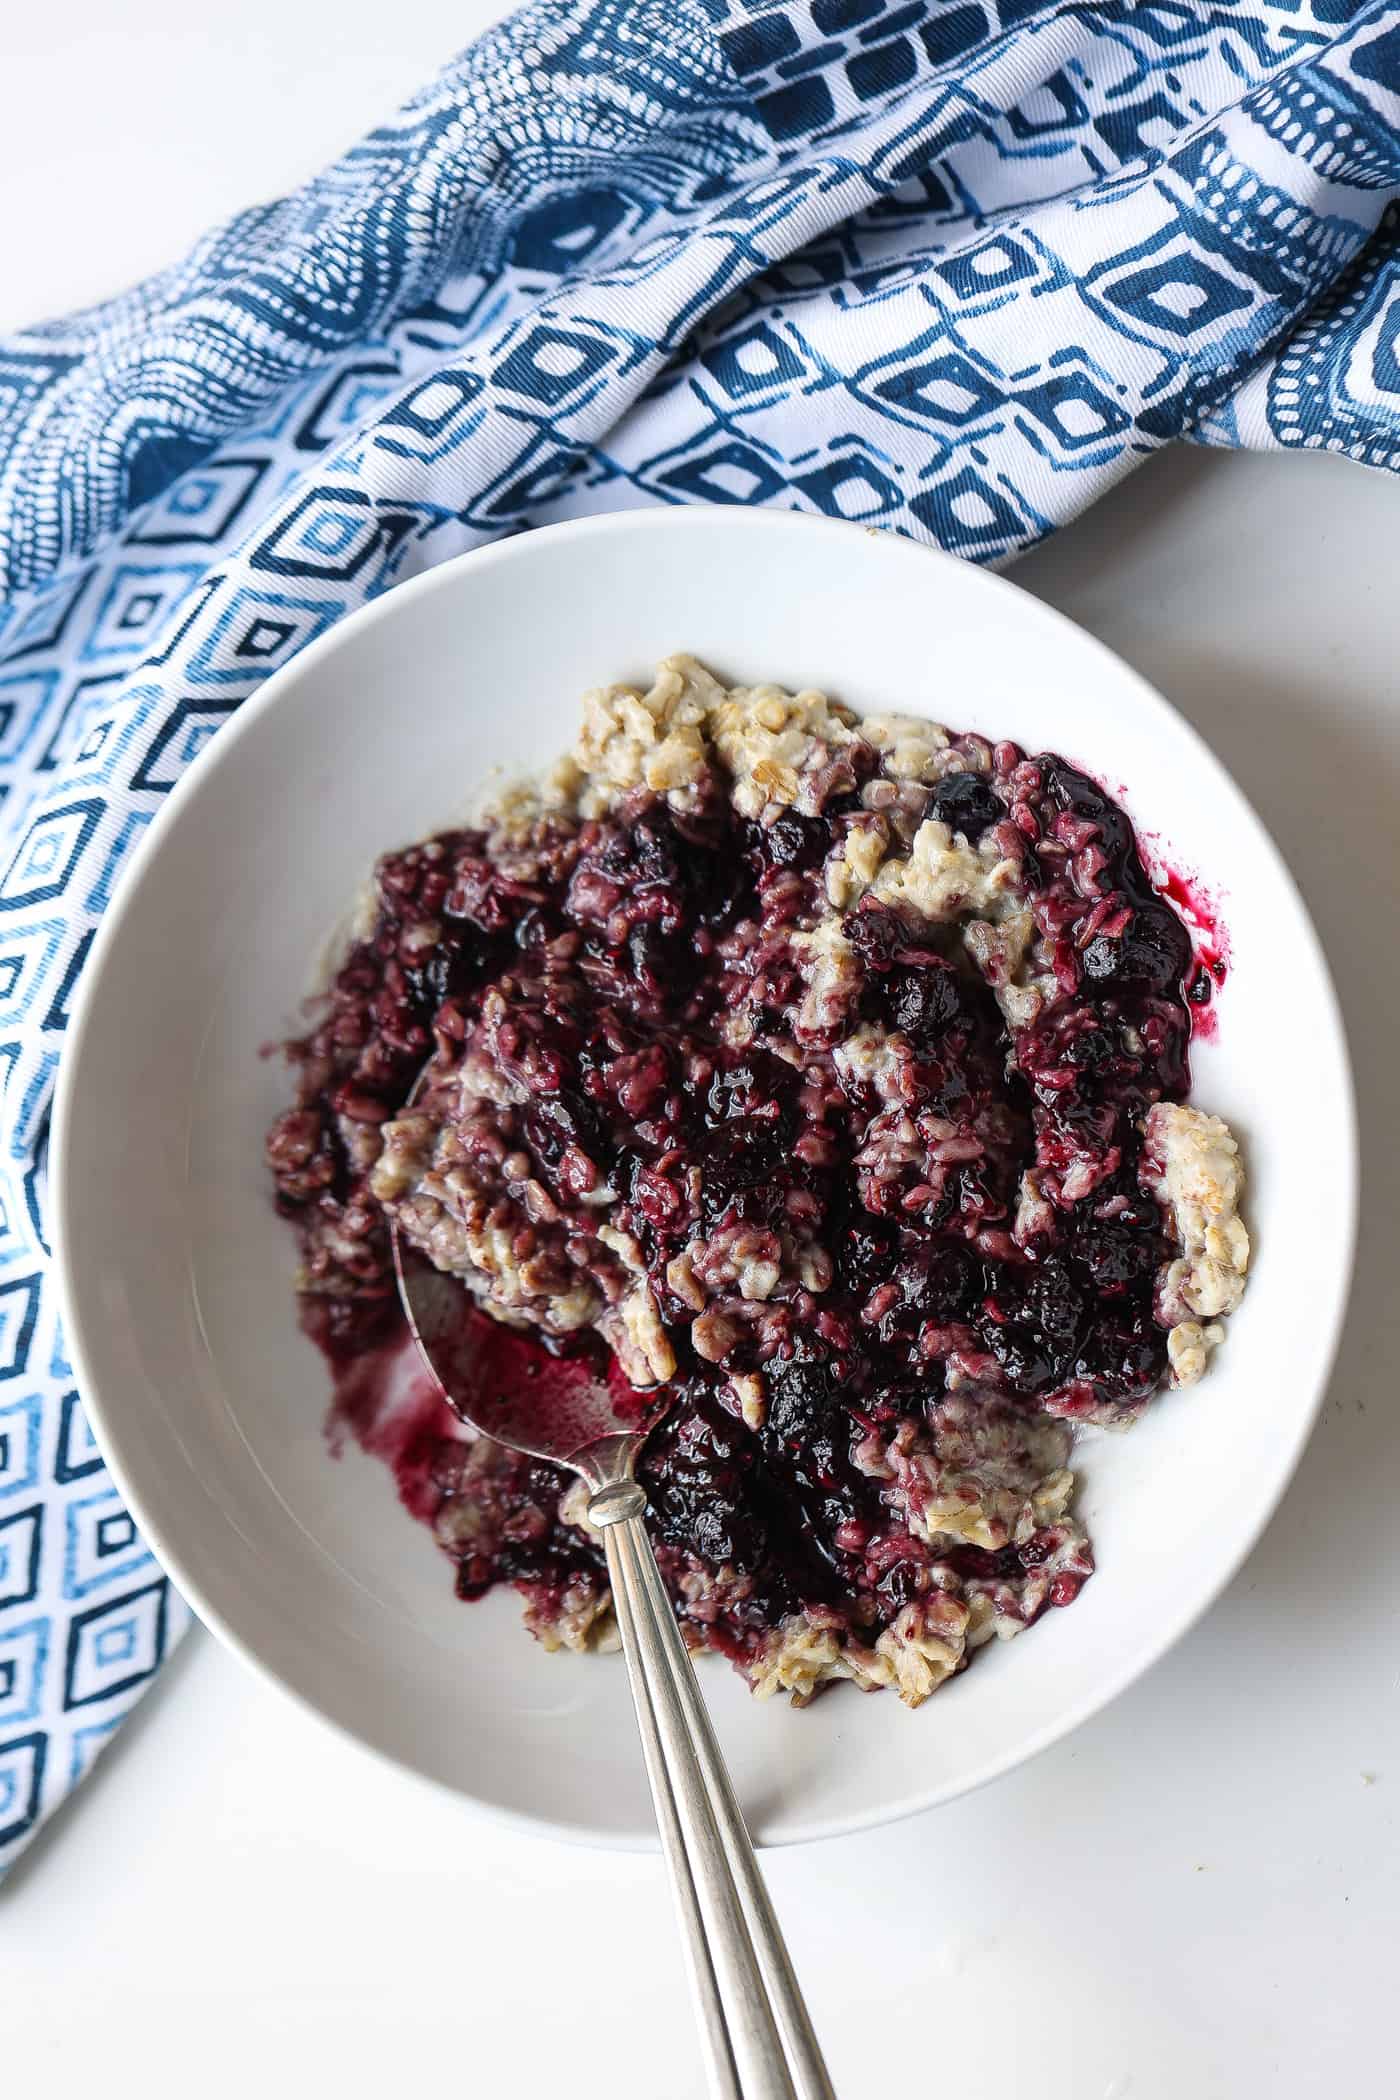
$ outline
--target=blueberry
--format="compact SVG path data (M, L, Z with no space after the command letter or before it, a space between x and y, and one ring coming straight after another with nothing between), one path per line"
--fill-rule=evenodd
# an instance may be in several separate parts
M1048 1349L1045 1336L1032 1326L1019 1320L988 1324L986 1336L987 1342L1008 1383L1016 1393L1029 1396L1056 1382L1059 1368L1058 1354Z
M667 891L664 916L669 924L678 925L688 916L710 926L734 917L748 892L751 878L740 854L721 853L701 822L679 821L663 802L650 805L635 821L627 834L606 846L600 858L606 872L638 886Z
M799 1074L786 1060L760 1047L750 1046L745 1052L720 1061L705 1098L709 1119L718 1124L758 1106L777 1106L786 1137L786 1119L792 1115L794 1096L801 1082Z
M840 1274L848 1289L862 1297L868 1295L877 1285L890 1279L898 1253L899 1237L897 1228L866 1214L850 1224L838 1241L837 1256Z
M963 1580L1004 1581L1016 1580L1024 1574L1025 1570L1020 1556L1014 1547L992 1550L973 1547L959 1547L950 1557L957 1573Z
M890 1014L897 1028L907 1035L917 1048L932 1047L953 1023L967 1018L959 981L950 965L941 962L925 964L920 970L899 971L893 982L889 997Z
M1006 815L1005 807L980 774L964 771L947 774L933 788L928 807L929 816L948 825L950 829L963 835L970 844L975 844L990 826L1001 821Z
M1130 1403L1147 1397L1159 1383L1167 1367L1166 1335L1147 1314L1130 1314L1119 1322L1096 1321L1074 1366L1075 1373L1091 1382L1101 1400Z
M740 1186L769 1172L782 1149L780 1125L770 1118L740 1114L713 1126L702 1133L697 1143L697 1152L705 1174L723 1176L730 1186Z
M1081 968L1085 979L1091 983L1110 984L1117 980L1121 973L1123 946L1121 939L1100 933L1089 942L1081 954Z
M580 1093L567 1089L557 1094L538 1096L521 1113L526 1142L549 1179L572 1144L597 1165L604 1166L610 1159L612 1149L603 1120L592 1104Z
M664 1539L712 1564L751 1570L763 1559L767 1530L746 1489L754 1448L745 1431L706 1396L695 1399L667 1424L642 1466L652 1514Z
M440 950L430 955L424 964L404 967L404 979L410 998L426 1017L432 1017L448 995L449 957Z
M526 953L538 951L549 943L561 930L561 921L556 913L535 905L521 915L515 926L514 937L516 947Z
M883 973L899 965L944 965L944 959L934 942L933 929L926 924L916 924L888 907L866 900L857 911L846 916L842 923L842 931L870 972Z
M972 1258L961 1247L950 1245L937 1249L923 1259L910 1259L900 1265L897 1278L905 1304L921 1318L944 1325L968 1310L981 1286Z
M1191 942L1182 924L1166 906L1139 906L1122 936L1097 935L1088 943L1080 959L1085 981L1104 990L1122 986L1165 992L1179 985L1191 966Z
M716 1565L743 1565L752 1552L752 1529L743 1523L736 1506L718 1501L711 1505L702 1501L690 1511L690 1534L692 1549L698 1556Z
M682 861L671 813L663 803L651 807L635 821L630 834L631 859L643 883L676 885L682 877Z
M1028 1397L1063 1381L1073 1363L1086 1316L1086 1306L1060 1257L1052 1255L1015 1280L1005 1271L999 1280L1001 1301L1011 1317L1001 1322L987 1321L985 1341L1013 1390Z
M1083 1071L1096 1071L1115 1056L1115 1047L1108 1034L1100 1027L1086 1027L1072 1038L1065 1052L1066 1061L1072 1066Z
M1111 1220L1085 1219L1075 1242L1075 1256L1097 1292L1118 1293L1153 1276L1165 1258L1165 1245L1155 1219L1141 1219L1131 1215Z
M701 1468L674 1473L652 1488L651 1504L664 1539L716 1566L728 1564L742 1570L754 1567L762 1556L762 1529L736 1498L726 1493L718 1478Z
M1085 1310L1083 1300L1075 1289L1063 1262L1054 1256L1048 1256L1032 1274L1024 1292L1023 1303L1028 1313L1049 1341L1063 1346L1073 1341L1083 1321Z
M755 841L760 857L774 867L810 868L824 858L830 843L829 827L824 819L807 817L793 811L787 811L768 826L755 826Z
M464 994L483 965L486 943L469 939L461 941L448 938L442 941L421 964L404 967L404 981L410 997L424 1018L430 1021L444 1001Z
M819 1595L849 1604L849 1553L835 1545L834 1534L842 1525L860 1517L870 1531L880 1525L883 1512L871 1483L855 1471L850 1456L852 1422L848 1407L850 1376L848 1367L788 1357L767 1363L768 1410L758 1441L765 1462L755 1478L755 1495L769 1519L769 1553L781 1559L787 1584L796 1600Z
M707 848L695 847L689 869L687 886L696 917L707 927L726 927L753 911L753 895L751 873L742 856L736 853L721 854Z
M1104 852L1111 858L1120 859L1133 849L1133 838L1127 816L1097 783L1053 754L1041 760L1042 789L1052 805L1096 826Z
M707 1224L714 1224L733 1201L764 1192L768 1200L759 1208L767 1210L781 1205L787 1178L780 1173L786 1158L786 1131L781 1122L755 1116L737 1116L704 1132L696 1146L701 1173L701 1209Z
M829 1364L801 1361L791 1361L767 1366L769 1393L765 1432L784 1443L803 1444L830 1432L833 1418L841 1407L841 1383Z

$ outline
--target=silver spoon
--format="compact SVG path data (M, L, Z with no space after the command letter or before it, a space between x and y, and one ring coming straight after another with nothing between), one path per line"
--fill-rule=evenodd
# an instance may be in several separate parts
M580 1362L571 1360L542 1392L515 1380L510 1391L497 1391L489 1372L492 1323L475 1310L464 1285L404 1246L390 1224L400 1294L417 1347L455 1412L470 1426L518 1452L570 1468L591 1488L588 1516L603 1532L611 1586L662 1844L669 1867L715 2100L835 2100L749 1836L642 1520L645 1496L633 1470L650 1425L642 1419L644 1396L609 1388Z

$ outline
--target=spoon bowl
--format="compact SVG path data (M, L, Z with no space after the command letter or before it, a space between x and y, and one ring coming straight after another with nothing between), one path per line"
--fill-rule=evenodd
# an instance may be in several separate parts
M441 1272L405 1241L391 1222L391 1245L400 1298L418 1351L455 1413L470 1427L528 1456L581 1470L586 1453L603 1438L629 1437L638 1449L662 1411L647 1401L660 1388L636 1389L627 1384L613 1359L598 1361L593 1354L549 1355L539 1342L491 1318L476 1305L460 1278Z

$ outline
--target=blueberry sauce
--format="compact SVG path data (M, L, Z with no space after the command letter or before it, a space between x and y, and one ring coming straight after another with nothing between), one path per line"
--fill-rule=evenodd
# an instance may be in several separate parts
M406 1507L436 1530L466 1598L515 1582L545 1619L601 1576L598 1541L559 1510L568 1477L554 1465L472 1445L406 1346L383 1205L371 1186L384 1127L399 1117L427 1058L454 1085L471 1060L490 1066L498 1090L460 1141L473 1164L524 1159L543 1197L528 1228L512 1223L519 1260L566 1266L599 1219L598 1191L646 1279L677 1365L640 1469L663 1572L692 1638L742 1659L786 1616L803 1609L874 1638L934 1582L1014 1584L1048 1559L1045 1528L996 1549L929 1541L891 1513L890 1469L870 1459L906 1434L935 1435L949 1395L974 1391L1031 1417L1121 1419L1141 1408L1167 1375L1166 1334L1154 1315L1155 1282L1173 1250L1138 1173L1145 1110L1187 1096L1191 1031L1226 967L1223 934L1197 938L1200 901L1173 877L1154 887L1127 816L1101 786L1062 759L1001 746L990 769L945 772L922 811L973 848L990 837L1016 866L1045 983L1016 1024L945 926L865 894L838 917L855 982L839 1025L795 1027L804 991L801 938L826 908L822 868L862 816L859 786L811 813L747 821L715 790L684 814L637 790L604 819L541 818L522 851L471 828L448 832L380 862L373 928L351 948L304 1036L287 1046L298 1094L267 1140L278 1208L300 1239L303 1320L334 1376L333 1426L391 1465ZM546 1338L472 1313L459 1388L479 1421L507 1390L559 1396L608 1374L595 1334ZM897 1085L834 1054L860 1031L899 1047ZM1047 1601L1071 1602L1084 1569L1055 1576ZM750 1277L773 1270L785 1280L764 1297Z

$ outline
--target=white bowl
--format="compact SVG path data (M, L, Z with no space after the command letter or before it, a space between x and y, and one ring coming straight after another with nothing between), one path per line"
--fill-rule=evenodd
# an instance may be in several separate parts
M1186 1631L1238 1567L1280 1498L1318 1409L1344 1309L1354 1238L1355 1144L1350 1070L1334 995L1313 929L1277 851L1220 764L1164 701L1098 643L1009 583L891 536L783 513L687 508L636 513L541 531L446 564L347 620L267 683L216 739L162 809L95 942L67 1049L56 1114L55 1185L69 1336L92 1426L145 1536L202 1618L263 1672L355 1738L509 1819L587 1841L648 1845L653 1826L620 1658L547 1656L523 1633L513 1595L455 1603L449 1564L397 1504L389 1473L355 1452L334 1463L323 1440L327 1374L293 1320L291 1236L272 1214L261 1139L288 1092L285 1071L258 1051L294 1023L313 959L380 851L458 819L492 766L517 772L549 760L571 741L579 692L688 648L729 678L818 685L860 709L895 707L1060 750L1118 784L1139 827L1219 893L1233 951L1217 1039L1196 1049L1196 1098L1232 1121L1247 1149L1256 1266L1247 1298L1203 1387L1161 1399L1132 1433L1084 1440L1081 1500L1100 1570L1075 1605L987 1652L919 1712L839 1688L804 1712L753 1702L727 1667L706 1663L703 1683L758 1838L773 1844L850 1831L948 1799L1031 1756L1106 1704Z

